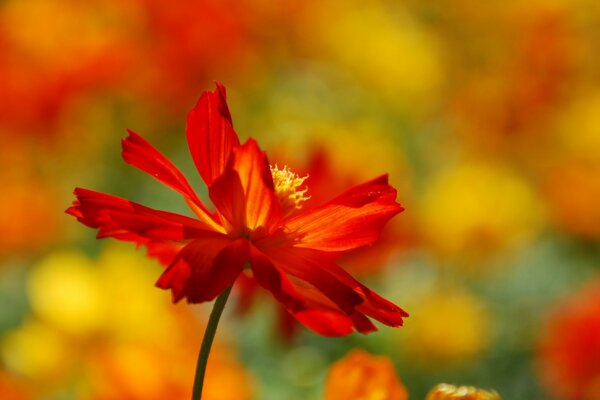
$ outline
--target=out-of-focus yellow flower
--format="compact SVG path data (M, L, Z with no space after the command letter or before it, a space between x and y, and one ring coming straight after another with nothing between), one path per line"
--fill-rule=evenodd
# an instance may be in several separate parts
M414 359L426 363L436 362L455 363L472 358L478 354L490 344L492 331L490 317L482 301L477 297L462 290L446 288L435 291L419 299L411 308L411 329L397 333L399 340L405 339L406 343L402 342L401 347L406 349Z
M45 398L53 395L55 390L72 390L80 399L91 400L129 399L134 400L190 399L191 385L203 324L189 307L172 305L165 299L164 294L152 288L158 265L125 245L110 245L94 260L76 251L63 250L49 255L32 268L28 282L28 294L34 315L27 323L6 335L0 346L1 363L10 371L22 376L29 386L34 381L36 398ZM213 389L205 389L207 400L237 399L244 400L253 398L253 380L238 360L235 348L216 341L211 354L206 378L215 382ZM224 392L231 397L218 397Z
M72 364L78 345L52 327L34 320L29 320L18 329L9 333L2 342L0 353L3 362L9 370L35 381L40 384L61 379Z
M374 86L377 92L392 100L390 103L418 110L420 106L425 106L432 100L440 88L444 78L443 63L437 40L414 19L400 7L384 7L375 3L362 3L350 6L343 2L332 7L321 7L316 12L316 20L322 24L318 30L309 30L318 33L318 37L312 38L316 43L323 43L323 53L345 69L353 72L369 86Z
M157 293L154 285L157 267L156 262L148 259L138 252L133 251L126 245L115 244L107 247L98 260L98 268L101 272L102 289L104 306L107 310L103 328L108 331L111 336L122 339L134 340L141 338L157 340L169 336L171 328L179 320L178 312L180 307L175 307L167 301L162 293ZM152 329L147 328L151 325Z
M439 384L429 392L425 400L500 400L500 397L496 391L488 391L469 386L461 386L457 387L449 384Z
M574 159L593 164L600 164L600 91L582 95L566 107L564 112L558 116L556 141L557 153L567 158Z
M456 258L468 264L477 262L499 252L512 249L531 240L539 230L543 221L542 204L535 192L525 180L507 168L497 165L478 163L466 163L440 173L430 182L422 200L419 216L422 233L433 249L443 257Z
M101 277L92 262L80 253L72 251L65 251L49 255L34 267L29 275L28 286L28 293L32 309L41 319L58 328L72 334L87 334L100 328L105 312L102 302L100 289Z
M374 356L360 349L355 349L331 366L325 385L325 400L404 400L408 399L407 391L397 375L390 359L382 356Z

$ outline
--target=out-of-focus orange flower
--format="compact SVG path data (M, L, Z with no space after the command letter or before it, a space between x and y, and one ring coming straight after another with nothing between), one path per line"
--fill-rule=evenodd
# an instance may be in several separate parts
M0 371L0 398L4 400L27 400L31 399L27 392L23 383L15 377L1 370Z
M582 290L561 301L547 317L546 324L540 335L540 342L537 363L539 375L545 391L549 394L558 398L568 400L595 400L600 398L600 280L596 280L590 283Z
M467 0L465 7L454 7L453 11L445 13L445 18L460 9L451 24L460 24L463 29L456 31L449 29L441 31L451 42L451 46L464 54L453 59L459 63L452 68L456 76L453 81L458 83L451 97L449 122L456 132L470 143L474 152L506 153L514 155L525 165L535 164L538 152L543 148L549 132L548 128L556 111L568 95L574 75L574 64L578 57L578 45L584 38L577 35L572 27L573 11L569 3L546 1L534 1L523 7L504 4L485 6ZM478 62L473 63L468 52L478 55Z
M374 356L360 349L355 349L332 365L328 374L325 386L325 400L355 400L359 399L396 400L405 400L409 398L405 387L398 376L390 359L383 356Z
M469 386L461 386L457 387L449 384L439 384L429 392L425 400L500 400L500 397L496 391L488 391Z
M19 135L29 134L39 136L46 136L56 132L57 125L61 116L75 99L111 87L122 78L127 70L128 58L127 30L134 24L135 18L131 8L118 1L101 1L79 2L70 0L28 1L11 1L3 3L0 13L1 36L0 79L4 94L0 100L0 128L5 128L4 134L12 132Z
M425 365L455 364L472 359L482 352L491 342L492 331L490 315L481 299L474 295L460 289L448 287L434 290L417 299L412 306L411 329L396 333L400 348L406 351L412 359Z
M193 341L176 349L169 349L151 344L127 343L95 348L86 364L89 389L83 398L87 400L105 400L118 399L161 400L166 398L176 400L190 399L193 390L189 382L193 376L196 356L191 350ZM208 400L254 400L254 384L248 373L239 362L235 353L221 343L217 343L211 351L211 356L208 363L202 399Z
M564 110L557 118L554 152L542 178L542 183L549 208L551 218L557 227L576 236L589 239L600 239L600 208L595 201L600 195L600 136L600 115L598 111L600 107L600 94L597 90L590 93L584 93L570 104Z
M565 231L583 238L594 239L600 238L600 208L597 201L600 196L600 163L596 166L572 163L559 166L549 174L549 178L545 183L545 191L551 217L556 226Z
M56 212L58 209L55 191L38 180L27 179L19 182L4 182L2 197L0 201L0 230L6 234L0 235L0 258L12 254L41 249L56 241L60 234L61 229L58 222L60 214Z

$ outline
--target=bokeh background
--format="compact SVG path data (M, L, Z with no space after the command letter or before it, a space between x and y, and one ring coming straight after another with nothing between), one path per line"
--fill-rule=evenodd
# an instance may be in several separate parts
M162 268L130 245L96 240L94 233L63 213L70 203L75 185L104 191L158 208L184 212L185 207L174 194L120 160L120 140L128 127L145 136L184 170L200 193L204 192L184 142L185 117L202 91L214 88L214 79L226 84L235 126L241 138L255 137L273 160L308 174L309 194L326 197L387 171L406 210L390 223L379 244L342 261L347 270L411 313L404 327L338 339L323 338L288 323L270 296L241 286L226 309L208 371L206 400L321 400L329 365L356 347L390 358L412 399L422 399L429 388L442 381L496 389L504 399L600 400L600 6L593 0L474 1L330 1L214 0L169 2L158 0L2 0L0 12L0 399L189 399L194 365L209 305L171 305L169 293L153 288Z

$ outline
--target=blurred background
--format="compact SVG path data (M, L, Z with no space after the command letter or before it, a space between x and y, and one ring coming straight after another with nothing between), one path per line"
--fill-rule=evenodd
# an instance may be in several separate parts
M422 399L429 388L442 381L496 389L504 399L600 400L600 6L593 0L474 1L324 1L214 0L167 2L156 0L4 0L0 2L0 231L0 399L188 399L208 305L171 305L169 293L153 287L162 267L129 244L95 240L95 233L64 214L76 185L103 191L158 208L186 212L176 195L120 160L120 141L129 127L149 139L184 171L199 192L206 194L185 145L185 117L203 90L213 90L215 80L225 83L235 126L240 138L255 137L273 160L308 174L309 195L329 198L349 186L388 171L406 211L391 220L379 244L340 261L351 273L411 313L404 327L338 339L324 338L291 324L268 294L240 286L227 308L209 364L206 400L321 400L329 365L356 347L390 358L412 399Z

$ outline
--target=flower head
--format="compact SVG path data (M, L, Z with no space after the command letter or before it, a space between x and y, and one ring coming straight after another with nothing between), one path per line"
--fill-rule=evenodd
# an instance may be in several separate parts
M487 391L470 386L461 386L457 387L453 385L442 383L433 388L427 395L426 400L500 400L500 397L496 391Z
M327 378L325 390L325 400L408 400L407 390L398 377L390 359L382 356L374 356L360 349L356 349L332 365Z
M235 281L247 264L258 283L272 294L300 322L322 335L335 336L346 335L355 330L365 334L377 329L369 317L391 326L401 326L407 313L361 284L336 264L336 259L352 250L374 243L385 222L404 209L395 201L397 191L388 184L386 174L353 187L326 203L312 208L301 207L304 194L303 179L286 170L272 169L265 154L252 138L241 144L233 127L224 87L218 83L215 92L204 92L188 117L186 132L188 144L195 165L206 185L215 210L210 210L198 197L185 177L171 162L144 139L132 131L122 142L124 160L181 194L194 214L194 218L150 208L119 197L80 188L75 189L76 201L67 211L85 225L98 229L98 238L111 237L147 247L149 254L168 266L156 283L158 287L171 290L174 303L184 298L193 303L210 301Z

